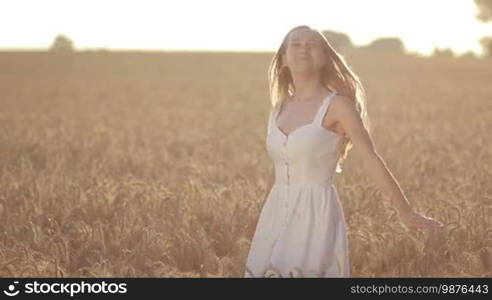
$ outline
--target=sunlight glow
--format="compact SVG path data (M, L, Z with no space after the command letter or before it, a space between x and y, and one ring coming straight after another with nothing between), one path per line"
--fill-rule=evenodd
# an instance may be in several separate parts
M492 36L492 22L482 23L475 18L476 8L472 0L416 0L412 1L384 0L365 1L361 0L346 0L262 1L258 0L240 1L199 0L163 1L142 0L138 1L109 0L101 1L88 0L80 1L52 0L40 1L17 0L13 1L2 1L0 5L0 48L48 48L57 34L64 34L73 40L77 49L116 49L225 50L274 51L282 38L291 27L301 24L311 25L319 29L333 30L348 34L355 45L364 45L380 37L400 37L408 50L430 55L434 47L451 48L456 53L472 52L482 53L478 41L482 36Z

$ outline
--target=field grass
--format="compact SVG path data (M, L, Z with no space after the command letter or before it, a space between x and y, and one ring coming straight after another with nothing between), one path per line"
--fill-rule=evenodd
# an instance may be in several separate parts
M266 122L269 107L267 69L273 53L128 53L94 52L63 56L46 53L0 53L0 277L114 277L243 277L246 257L262 204L270 162L265 149ZM367 174L354 148L335 182L349 226L351 272L353 277L447 277L492 276L492 59L467 59L403 57L361 54L346 57L366 87L374 140L377 149L417 210L444 223L446 227L444 242L426 239L423 233L411 233L403 227L389 201Z

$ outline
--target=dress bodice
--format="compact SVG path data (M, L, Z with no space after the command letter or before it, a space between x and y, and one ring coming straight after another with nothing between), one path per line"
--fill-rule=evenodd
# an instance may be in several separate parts
M298 127L287 135L280 130L277 120L281 108L277 104L271 111L269 117L266 143L268 155L274 163L275 173L275 184L292 185L320 185L324 186L332 184L333 175L337 167L337 163L340 143L343 137L342 135L326 128L322 124L325 115L332 100L337 92L333 92L324 98L312 122Z

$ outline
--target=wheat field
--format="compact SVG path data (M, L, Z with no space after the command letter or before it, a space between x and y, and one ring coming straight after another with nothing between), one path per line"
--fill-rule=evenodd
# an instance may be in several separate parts
M58 55L51 53L0 53L0 277L242 277L247 254L262 205L270 162L265 149L266 126L269 107L267 69L273 53L117 53L100 51ZM416 210L445 224L445 236L438 240L427 237L423 232L410 232L400 222L392 205L371 179L358 158L356 149L352 149L341 173L334 179L348 223L351 275L355 277L492 277L492 59L454 58L430 58L358 54L345 57L366 88L374 142L378 151Z

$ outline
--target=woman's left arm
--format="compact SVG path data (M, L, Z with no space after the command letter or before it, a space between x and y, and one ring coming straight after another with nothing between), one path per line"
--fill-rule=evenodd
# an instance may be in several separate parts
M422 228L434 226L442 227L441 223L429 218L416 213L409 203L396 180L377 151L371 137L364 126L360 116L356 109L353 101L343 96L339 95L332 100L331 107L334 117L341 125L345 133L350 139L361 158L369 174L374 180L385 194L389 196L390 200L396 208L404 224L411 229Z

